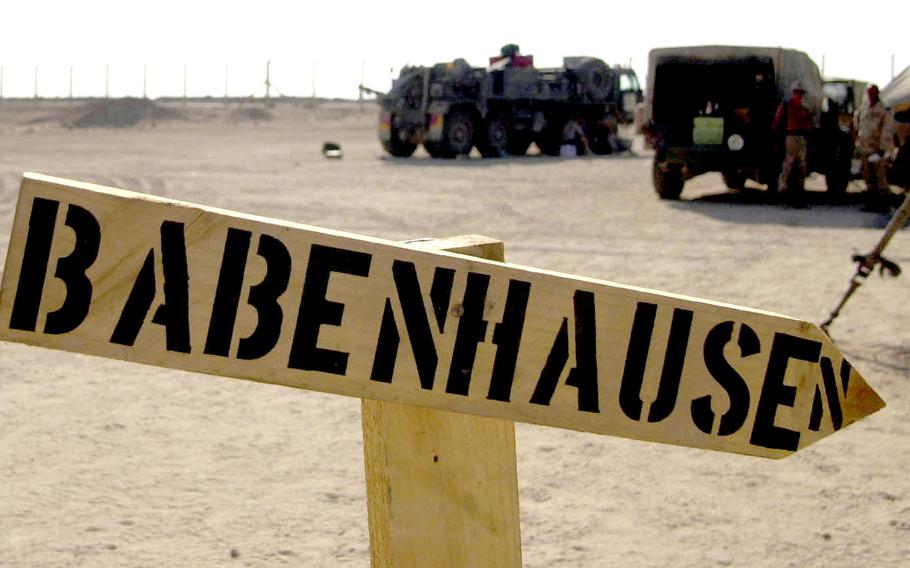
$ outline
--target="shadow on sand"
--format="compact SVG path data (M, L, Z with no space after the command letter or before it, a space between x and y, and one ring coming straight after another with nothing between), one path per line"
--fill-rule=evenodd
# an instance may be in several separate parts
M731 223L776 224L817 228L880 228L885 226L890 216L890 212L865 211L867 196L864 192L850 191L840 195L832 195L824 191L808 189L796 200L787 199L785 195L774 194L761 189L747 187L742 190L706 194L690 199L672 203L672 207L708 216ZM895 195L894 206L899 205L903 197Z

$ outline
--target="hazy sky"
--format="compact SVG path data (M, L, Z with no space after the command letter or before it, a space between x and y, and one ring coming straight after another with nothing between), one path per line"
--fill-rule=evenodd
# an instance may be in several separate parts
M8 0L0 1L0 65L3 69L2 96L33 96L37 65L39 94L49 96L68 96L72 67L74 95L104 95L106 66L111 96L141 95L145 84L149 96L182 95L185 64L189 95L249 95L265 81L265 62L271 60L272 84L284 94L334 96L354 98L362 75L366 84L382 91L390 87L390 69L407 64L429 64L461 57L480 67L506 43L516 43L541 66L559 65L566 55L593 55L612 63L632 64L643 82L647 71L647 55L650 48L679 45L716 44L784 46L806 51L828 75L849 76L884 84L890 80L893 54L895 74L910 63L910 1L879 1L867 12L844 9L841 2L711 2L700 0L665 2L554 2L550 9L539 8L547 2L505 3L465 1L451 3L386 0L357 3L333 1L324 3L282 2L273 0L237 1L149 0L144 2L99 0L66 1Z

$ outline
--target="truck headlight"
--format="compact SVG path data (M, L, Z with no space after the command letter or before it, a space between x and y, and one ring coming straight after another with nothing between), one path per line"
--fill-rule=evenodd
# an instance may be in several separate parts
M727 140L727 145L730 150L735 151L739 151L743 149L745 144L744 138L738 134L732 134Z

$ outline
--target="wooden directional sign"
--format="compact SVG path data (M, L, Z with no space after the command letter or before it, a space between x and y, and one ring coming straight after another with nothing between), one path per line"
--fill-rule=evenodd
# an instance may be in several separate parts
M813 324L766 312L369 238L33 174L23 179L0 295L0 339L186 370L644 440L776 458L785 456L885 406L883 402L827 337Z

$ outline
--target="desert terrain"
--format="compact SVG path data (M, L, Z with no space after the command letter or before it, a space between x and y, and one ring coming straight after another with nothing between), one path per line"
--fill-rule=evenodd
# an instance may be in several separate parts
M510 262L768 310L815 322L824 320L854 275L851 254L869 251L879 239L885 218L861 209L857 195L833 204L814 191L805 210L766 203L754 193L728 195L718 174L690 180L680 202L659 201L650 184L651 156L637 138L631 156L432 160L421 150L411 159L388 159L375 139L376 103L304 100L274 104L206 101L109 110L83 102L0 100L0 261L4 260L22 173L31 171L393 240L481 233L502 240ZM0 342L0 567L367 566L370 562L359 399L151 367ZM832 338L889 406L787 459L768 460L520 424L517 431L523 561L529 567L669 566L882 567L910 564L910 274L894 278L870 277L831 327ZM910 268L910 233L897 234L885 255ZM342 144L344 159L327 161L319 151L325 140ZM824 182L815 175L807 186L820 191Z

